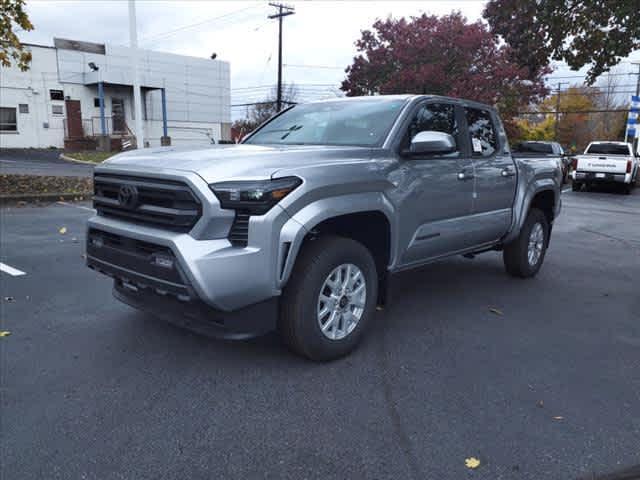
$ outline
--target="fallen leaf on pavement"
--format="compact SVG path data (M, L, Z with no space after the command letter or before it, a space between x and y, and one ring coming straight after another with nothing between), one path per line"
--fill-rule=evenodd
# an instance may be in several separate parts
M11 334L10 331L0 331L0 337L6 337L10 335Z
M8 297L4 297L4 301L10 303L11 303L15 302L15 298L10 296L6 296Z
M66 227L62 227L59 229L59 233L61 234L65 234L67 232L67 228Z
M544 402L543 400L539 400L537 403L537 406L540 408L544 407Z
M554 416L553 419L556 420L562 420L565 418L562 416Z
M467 468L471 469L475 469L479 467L480 463L478 459L474 457L470 457L470 458L465 459L465 464Z
M504 315L502 311L498 309L493 307L489 307L489 310L490 312L500 316Z

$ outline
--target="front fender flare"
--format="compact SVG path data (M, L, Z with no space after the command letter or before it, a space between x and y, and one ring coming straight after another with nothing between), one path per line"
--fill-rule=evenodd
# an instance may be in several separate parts
M279 274L278 279L278 288L282 288L286 283L291 273L306 234L312 233L315 226L328 219L339 216L370 211L375 211L384 214L388 221L391 228L390 243L390 264L394 262L393 254L396 248L395 243L396 239L395 210L390 201L380 192L363 192L352 194L342 195L319 199L307 205L292 215L282 228L280 234L278 257Z

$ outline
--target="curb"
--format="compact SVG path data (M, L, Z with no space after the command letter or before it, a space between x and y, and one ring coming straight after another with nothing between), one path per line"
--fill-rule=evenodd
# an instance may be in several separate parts
M59 159L64 161L81 164L94 166L98 165L97 163L89 161L84 161L72 158L63 153L59 155Z
M90 191L85 193L67 193L35 194L0 195L0 204L5 205L9 203L16 203L23 202L27 203L46 202L53 202L63 200L73 200L81 198L84 200L90 200L92 194Z

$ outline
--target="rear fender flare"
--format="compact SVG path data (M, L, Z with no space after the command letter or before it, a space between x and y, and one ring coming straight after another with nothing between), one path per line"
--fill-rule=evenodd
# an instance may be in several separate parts
M555 181L549 177L544 179L540 179L530 185L523 193L516 195L513 212L514 212L511 227L509 231L502 240L502 243L508 243L517 238L524 223L532 202L536 195L544 191L551 191L555 195L554 218L558 215L560 208L560 193Z

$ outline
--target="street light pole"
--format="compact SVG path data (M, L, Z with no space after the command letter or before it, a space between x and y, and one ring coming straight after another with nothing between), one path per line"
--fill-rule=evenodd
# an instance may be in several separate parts
M144 147L144 138L142 114L141 101L141 94L138 73L139 52L138 51L137 34L136 15L135 0L129 0L129 16L130 38L130 44L132 68L134 101L135 126L136 148L140 149Z

